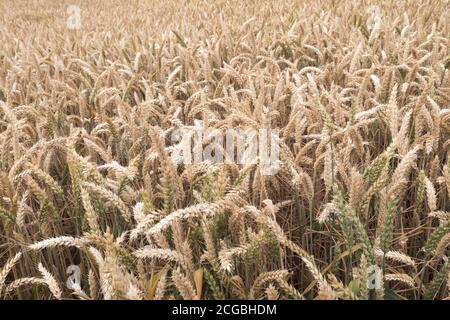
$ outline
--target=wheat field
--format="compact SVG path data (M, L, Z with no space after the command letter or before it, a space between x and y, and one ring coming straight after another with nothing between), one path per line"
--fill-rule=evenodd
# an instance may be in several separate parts
M0 2L0 293L1 299L272 299L450 299L450 2L445 0L398 1L277 1L201 0L111 1L5 0ZM260 160L248 164L204 161L183 164L173 161L174 143L170 136L175 130L194 127L198 123L221 132L231 128L279 129L278 171L266 175ZM79 7L79 27L71 25L74 12L69 6Z

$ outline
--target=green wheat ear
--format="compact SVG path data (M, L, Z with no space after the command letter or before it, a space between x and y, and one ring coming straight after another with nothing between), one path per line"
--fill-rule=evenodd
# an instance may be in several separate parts
M386 214L383 225L381 229L380 240L380 244L381 250L385 253L389 251L391 244L393 236L394 224L395 217L397 213L397 200L395 199L389 201L387 207Z
M445 278L446 278L450 268L450 264L447 260L442 266L439 271L435 273L432 280L428 285L425 292L424 297L425 300L430 300L434 299L436 295L437 295L442 284Z
M378 178L384 169L388 164L393 155L396 147L392 144L386 148L387 149L374 159L364 171L363 178L367 185L372 185Z
M425 174L424 170L421 170L418 177L418 183L416 197L416 205L421 207L423 204L424 199L425 195Z
M346 203L343 195L339 188L335 187L335 200L337 205L336 209L336 213L348 243L354 243L354 236L362 242L363 248L369 263L374 266L375 260L372 244L366 231L363 225L360 220L357 216L355 210L349 207Z
M424 247L424 251L429 255L433 253L441 239L448 233L450 232L450 220L449 220L440 224L433 232L428 238L426 242Z
M204 268L204 272L203 276L206 283L209 289L211 296L214 300L224 300L225 298L223 291L216 280L216 279L213 274L208 268Z

